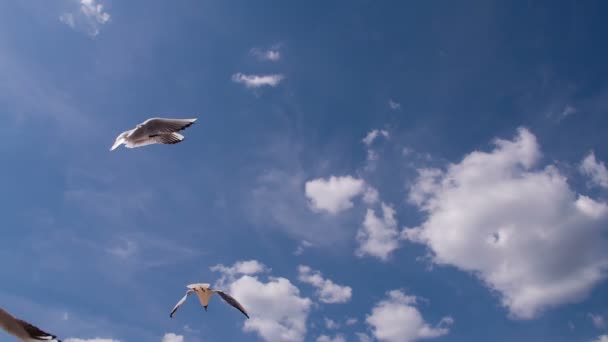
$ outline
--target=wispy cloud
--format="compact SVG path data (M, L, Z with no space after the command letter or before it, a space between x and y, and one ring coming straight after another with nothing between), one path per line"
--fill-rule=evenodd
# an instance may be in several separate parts
M275 62L281 59L281 54L277 45L272 48L266 50L258 48L252 48L249 52L259 60L264 61L270 61Z
M401 104L400 103L395 101L391 99L390 98L388 104L390 109L395 110L399 110L401 108Z
M285 76L281 74L261 75L257 75L251 74L249 75L241 73L237 73L232 76L232 81L236 83L243 84L248 88L258 88L266 86L275 87L282 81L285 79Z
M598 329L602 329L605 327L606 323L605 319L604 318L602 315L598 314L589 313L588 315L590 319L594 326Z
M98 35L100 31L100 27L105 24L110 20L110 14L104 10L104 6L96 0L80 0L79 3L80 6L78 12L67 12L60 15L59 20L74 29L84 31L92 37L94 37Z

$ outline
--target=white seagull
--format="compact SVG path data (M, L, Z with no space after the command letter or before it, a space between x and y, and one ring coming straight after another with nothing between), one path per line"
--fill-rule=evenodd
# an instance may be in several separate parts
M55 336L43 331L37 327L29 323L15 317L1 308L0 309L0 327L8 333L16 337L22 342L51 341L62 342Z
M211 289L209 284L205 283L199 283L187 285L188 289L184 297L177 303L170 313L171 319L177 310L186 300L188 296L193 293L196 293L201 303L206 311L209 301L210 297L217 293L224 301L237 309L241 312L249 319L249 316L245 309L238 301L228 294L224 292L217 290Z
M184 136L178 133L176 133L192 125L198 119L180 119L158 118L151 118L138 125L133 129L121 133L116 139L110 150L113 151L122 144L129 148L133 148L153 144L175 144L184 140Z

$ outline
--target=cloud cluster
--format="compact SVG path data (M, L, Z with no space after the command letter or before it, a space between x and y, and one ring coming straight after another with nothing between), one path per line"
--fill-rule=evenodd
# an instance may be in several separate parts
M475 151L468 154L458 163L449 165L447 170L420 170L420 177L410 190L409 200L428 216L419 227L404 230L404 238L427 245L432 254L432 260L438 265L451 265L474 274L489 287L501 295L502 303L515 318L526 319L535 317L546 308L579 301L586 297L592 288L605 278L608 265L608 244L605 236L608 223L608 205L576 193L571 189L563 175L552 165L537 169L541 152L535 136L526 129L520 129L513 140L495 139L496 148L489 152Z
M110 14L104 10L103 5L94 0L79 0L80 6L79 11L75 13L69 12L64 13L59 17L60 21L74 29L83 30L93 37L97 36L100 31L100 27L105 24L110 20Z
M367 316L366 321L371 327L373 335L377 340L388 342L408 342L439 337L449 333L449 326L453 324L453 319L448 316L441 319L439 323L432 327L424 320L420 312L415 306L418 299L414 296L409 296L399 290L394 290L387 293L387 298L377 303L372 310L371 314ZM366 340L367 336L363 335L360 340Z
M311 285L317 289L317 294L321 302L326 303L346 303L352 298L352 288L348 286L337 285L329 279L323 278L321 272L311 269L309 266L301 265L298 267L299 279L300 281Z
M259 273L268 268L254 259L246 262L238 262L229 268L222 265L213 266L213 270L221 272L227 282L225 285L229 293L240 301L248 310L251 318L245 321L243 329L247 332L255 332L263 339L268 342L299 342L303 341L307 331L306 324L312 303L310 299L301 297L299 289L286 278L278 277L271 277L266 281L261 280L253 273Z

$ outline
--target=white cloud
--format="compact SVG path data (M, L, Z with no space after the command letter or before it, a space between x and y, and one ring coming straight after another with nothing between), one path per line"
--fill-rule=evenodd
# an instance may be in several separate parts
M363 194L366 202L377 200L378 195L376 190L367 186L364 180L356 178L349 176L332 176L328 179L320 178L307 181L305 185L305 192L306 196L310 201L310 205L313 210L320 211L325 211L331 214L336 214L342 211L352 208L353 204L352 200L357 196Z
M74 29L81 29L85 31L93 37L99 34L101 25L107 23L110 19L110 14L104 10L103 5L94 0L79 0L80 6L78 13L65 12L59 17L60 21Z
M358 319L356 318L348 318L346 321L346 325L351 326L357 323L358 321Z
M251 50L251 54L259 59L259 60L264 61L270 61L275 62L281 59L281 54L278 48L272 48L267 50L263 50L258 48L254 48L252 49Z
M184 336L180 335L177 335L173 333L167 333L163 336L162 341L163 342L184 342Z
M605 279L608 262L608 244L604 236L608 220L608 205L573 192L566 180L554 166L548 166L543 169L535 169L541 155L535 136L525 129L520 129L513 140L495 140L495 149L490 152L473 151L460 162L449 166L446 171L421 171L419 181L411 188L410 199L428 216L419 227L404 230L403 236L413 241L426 244L432 252L432 260L438 265L451 265L474 274L493 290L501 295L502 303L515 318L528 319L535 317L546 308L582 300L596 284Z
M341 335L337 335L332 338L326 335L320 335L316 340L316 342L346 342L346 339Z
M331 280L323 278L321 272L313 270L309 266L300 265L298 268L299 277L298 278L300 281L311 285L317 289L316 293L322 303L346 303L351 299L352 293L352 288L348 286L337 285Z
M324 321L325 325L327 329L334 330L339 328L340 327L339 323L338 323L335 321L326 317L325 316Z
M365 145L369 146L374 142L377 137L382 136L383 136L388 139L390 135L388 131L384 130L373 129L372 131L368 132L368 133L364 139L362 140Z
M370 342L372 341L371 337L364 333L358 332L356 334L357 338L358 336L359 342Z
M599 314L595 314L589 313L589 317L593 324L597 329L601 329L605 327L605 320L603 316Z
M580 172L585 175L590 177L593 184L604 188L608 188L608 171L604 163L596 160L595 154L591 151L584 159L579 167Z
M285 78L283 74L260 75L246 75L241 73L237 73L232 76L232 81L236 83L244 84L248 88L257 88L265 86L275 87Z
M64 341L66 342L121 342L118 340L103 338L97 338L87 339L73 338L69 338Z
M306 240L302 240L294 252L294 255L299 255L303 254L304 250L314 245Z
M600 335L602 336L597 336L599 337L591 342L608 342L608 335Z
M307 298L301 297L298 288L291 283L288 279L280 277L270 277L267 282L261 281L255 276L245 274L235 279L230 279L226 285L229 293L240 301L248 311L251 318L245 321L243 329L247 332L255 332L263 339L268 342L302 342L306 334L306 323L312 302ZM222 272L228 270L223 276L229 278L232 274L229 268L216 268L215 270ZM246 267L249 271L261 269L254 267ZM243 264L238 262L234 265Z
M395 101L391 99L389 99L388 106L393 110L397 110L401 108L401 104L400 103Z
M256 260L252 259L253 260L239 261L235 262L232 266L225 266L222 264L220 264L210 267L211 270L215 272L220 272L222 275L220 279L218 280L217 285L223 287L228 282L234 281L235 277L242 275L253 275L268 272L272 271L263 264Z
M430 326L423 318L420 312L415 306L417 299L415 296L408 296L399 290L388 291L388 298L383 300L376 304L372 310L371 314L367 316L366 321L372 328L372 332L375 338L381 341L392 342L408 342L439 337L449 333L449 326L453 324L453 320L450 316L443 317L435 327Z
M381 203L383 218L378 217L373 209L368 209L362 226L357 233L357 240L360 244L355 254L360 257L367 255L373 256L385 261L389 258L390 254L399 247L399 235L397 227L397 222L395 218L395 210L389 205Z

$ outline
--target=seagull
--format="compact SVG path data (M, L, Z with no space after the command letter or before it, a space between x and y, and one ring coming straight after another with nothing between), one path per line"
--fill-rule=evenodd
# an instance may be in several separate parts
M133 148L153 144L175 144L184 140L184 136L178 133L176 133L194 124L197 118L189 119L152 118L151 118L138 125L133 129L129 130L122 133L117 137L110 151L114 150L122 144L129 148Z
M224 301L237 309L241 312L248 318L250 317L244 308L238 301L228 294L224 292L217 290L211 289L209 284L205 283L199 283L195 284L186 285L188 289L185 295L175 306L170 313L171 319L177 310L186 300L188 296L193 293L196 293L206 312L210 297L217 293Z
M0 309L0 328L4 329L8 333L16 337L23 342L48 341L62 342L57 337L44 331L29 323L16 318L1 308Z

